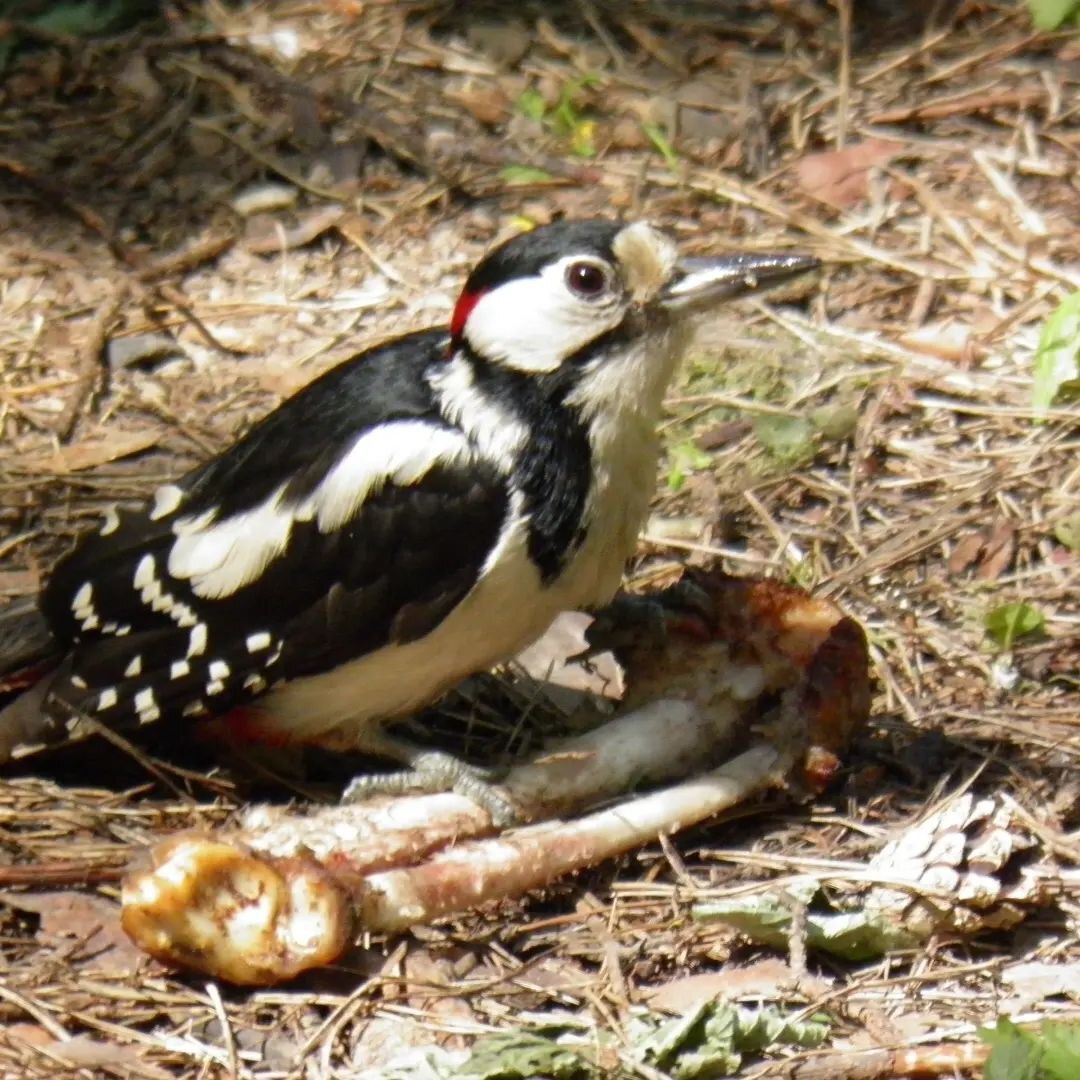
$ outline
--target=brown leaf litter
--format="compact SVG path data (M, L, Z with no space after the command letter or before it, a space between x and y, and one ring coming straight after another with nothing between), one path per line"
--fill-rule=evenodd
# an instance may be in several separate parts
M679 562L720 560L729 571L793 579L835 600L867 627L879 692L850 777L802 808L773 802L646 847L528 897L403 936L365 939L347 967L283 989L234 996L155 971L86 974L78 937L43 946L37 916L3 905L0 1075L30 1079L62 1075L347 1077L407 1044L469 1040L476 1026L512 1027L524 1013L565 1012L614 1032L626 1011L672 980L725 974L772 955L688 918L693 899L772 884L831 860L864 867L890 833L959 788L1012 798L1034 824L1043 862L1067 885L1075 864L1079 558L1054 533L1077 502L1077 412L1061 406L1036 425L1029 408L1033 351L1044 319L1080 283L1076 44L1069 34L1035 34L1022 1L941 3L931 26L924 5L780 3L521 6L509 31L482 32L477 14L420 0L358 5L218 5L193 1L171 27L143 26L116 40L47 42L14 58L0 91L5 148L0 166L0 588L9 599L30 593L71 539L110 501L135 499L220 448L277 400L336 361L395 332L444 321L465 269L493 241L528 221L601 213L651 217L696 250L813 250L829 267L810 293L727 313L708 328L670 405L665 435L683 451L661 469L654 521L681 524L651 532L630 577L635 588L669 580ZM829 991L802 980L778 998L833 1017L830 1048L781 1063L801 1076L971 1075L983 1053L970 1032L1001 1009L1003 985L1031 1017L1076 1018L1075 892L1070 885L1033 921L988 936L938 935L926 949L856 965L806 959L812 973L837 980ZM26 759L0 783L0 846L29 893L69 889L111 901L116 862L182 828L216 829L270 783L205 760L172 778L180 799L115 750L93 741ZM428 728L477 759L528 752L567 723L565 711L512 681L478 681L449 698ZM1022 601L1045 615L1045 636L996 655L982 628L989 609ZM101 340L160 334L178 346L124 366L105 363ZM233 200L269 181L290 191L249 229ZM825 189L841 205L825 205L799 182L798 162L836 154ZM783 461L759 437L764 414L809 433ZM573 153L574 124L591 124L591 158ZM858 154L883 143L904 149L864 166ZM665 159L642 125L653 124L675 153ZM539 121L520 104L528 90L545 104ZM318 787L319 771L272 792ZM152 745L146 761L193 749ZM824 422L848 411L853 429Z

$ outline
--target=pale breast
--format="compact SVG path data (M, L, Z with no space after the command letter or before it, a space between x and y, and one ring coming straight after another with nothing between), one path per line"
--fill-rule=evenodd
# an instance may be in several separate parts
M665 338L661 348L632 350L621 362L598 370L579 396L590 427L592 481L585 511L588 526L580 546L554 580L545 584L529 554L527 525L520 520L502 538L479 581L461 603L428 636L411 643L385 647L331 671L276 687L257 704L265 712L267 729L277 728L294 738L314 741L326 734L363 744L364 734L379 719L405 715L427 705L465 677L505 661L538 638L561 611L607 604L618 588L626 561L632 554L654 490L658 447L656 424L662 394L674 362L671 341Z
M533 562L528 558L525 527L520 524L504 541L488 572L445 620L424 638L402 645L391 645L329 671L276 686L255 705L267 732L279 731L295 741L315 741L331 731L362 745L365 728L374 720L404 715L425 706L469 674L488 669L511 656L540 636L560 610L560 592L542 585Z
M316 741L327 733L362 746L365 732L376 720L408 714L426 705L467 676L505 661L538 638L561 611L605 604L617 590L626 559L632 553L650 495L655 467L655 439L637 438L634 453L618 456L599 470L591 501L591 524L582 545L561 574L551 584L543 584L527 549L527 527L521 522L504 537L484 576L456 609L433 632L413 643L388 646L323 674L299 679L274 688L256 704L267 732L279 731L295 741Z

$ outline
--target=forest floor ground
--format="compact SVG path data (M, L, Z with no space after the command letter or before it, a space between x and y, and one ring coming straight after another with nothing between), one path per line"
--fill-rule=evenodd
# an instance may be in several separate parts
M828 1018L831 1033L822 1049L747 1056L739 1076L793 1075L823 1060L831 1076L903 1075L852 1071L868 1048L960 1045L1000 1014L1023 1021L1080 1016L1076 929L1080 644L1080 414L1064 405L1033 415L1037 342L1049 316L1080 284L1080 37L1035 32L1022 2L860 5L850 25L827 3L785 2L476 5L346 0L226 6L206 0L111 38L78 40L40 29L7 62L0 97L0 600L34 595L53 561L114 500L135 500L227 445L246 425L331 365L392 334L445 322L466 271L495 240L558 217L641 216L668 228L688 252L809 250L826 268L802 289L723 311L705 326L668 403L657 497L629 582L643 588L685 562L777 577L834 599L868 631L876 691L871 718L835 788L808 804L774 797L519 901L392 940L367 942L337 968L275 990L238 992L169 972L137 956L113 931L117 870L148 843L178 829L217 827L251 798L290 798L289 786L194 755L169 788L112 745L96 739L19 759L0 782L0 848L14 873L0 898L0 1073L13 1077L348 1077L381 1074L409 1045L467 1049L479 1034L569 1015L618 1041L635 1009L685 1009L703 996L768 1001ZM854 962L811 950L802 980L791 981L788 954L689 916L694 904L818 873L840 892L888 837L963 789L1030 814L1027 855L1057 892L1006 929L935 935L925 947ZM504 752L542 738L544 724L485 708L463 752ZM629 1076L695 1075L621 1060ZM67 883L51 889L32 870L64 864ZM440 724L452 734L470 700L456 697Z

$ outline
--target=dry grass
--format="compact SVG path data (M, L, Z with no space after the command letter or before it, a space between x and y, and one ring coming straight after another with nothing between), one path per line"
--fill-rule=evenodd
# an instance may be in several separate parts
M363 942L346 967L284 990L236 994L86 948L93 920L83 912L66 940L18 907L17 888L38 892L84 873L92 892L113 896L115 868L149 840L180 827L218 824L259 785L215 773L167 773L172 790L109 746L56 754L0 784L0 843L12 870L0 933L0 1068L6 1076L347 1076L411 1040L459 1043L472 1032L512 1025L524 1011L571 1009L611 1028L657 984L758 955L735 936L688 920L693 899L821 867L860 867L885 835L961 784L1010 793L1041 823L1050 858L1064 874L1075 862L1080 586L1077 557L1054 538L1054 526L1078 507L1078 413L1060 408L1042 425L1030 415L1031 359L1041 323L1079 283L1080 131L1076 36L1034 34L1020 2L940 4L936 24L892 22L874 8L847 32L826 4L745 2L711 14L700 5L547 5L500 30L426 2L195 6L171 34L93 43L53 43L21 56L0 91L0 430L0 598L33 594L54 557L107 501L135 497L224 445L247 422L330 364L391 333L443 320L466 266L522 218L640 213L669 226L690 248L812 249L830 267L808 295L750 308L710 325L671 406L671 444L697 447L667 465L635 581L662 577L675 559L725 558L735 572L768 572L825 591L861 620L869 631L881 694L845 786L814 806L772 809L696 831L512 907L393 941ZM1010 934L935 939L925 952L856 965L810 958L811 967L835 980L827 991L791 991L791 998L832 1014L839 1046L942 1042L1004 1011L1075 1016L1072 997L1022 999L1002 987L1006 971L1029 960L1076 963L1075 891ZM893 139L841 209L813 196L805 155L863 145ZM1043 613L1046 633L1001 657L985 639L985 613L1015 600ZM514 103L531 90L551 113L573 85L575 134L597 150L591 159L572 154L573 131L526 117ZM165 334L182 358L159 362L160 342L131 364L101 364L102 341ZM285 186L262 213L238 215L235 199L268 181ZM512 187L501 169L540 166L551 178ZM641 123L666 129L676 157L666 162Z

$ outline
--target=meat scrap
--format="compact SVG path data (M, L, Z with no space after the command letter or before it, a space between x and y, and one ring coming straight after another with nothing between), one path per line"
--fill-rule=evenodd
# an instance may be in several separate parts
M501 786L528 825L497 834L485 812L463 796L451 794L372 798L360 803L312 809L254 807L232 834L173 836L150 851L148 867L130 872L123 886L122 926L139 946L158 959L239 984L272 985L339 958L360 932L389 933L522 893L706 819L769 787L791 783L817 790L833 777L852 735L868 717L870 695L867 646L862 628L830 602L773 581L737 579L713 571L644 602L659 605L663 619L643 618L615 628L616 652L626 669L628 687L619 715L591 732L556 744L508 773Z

